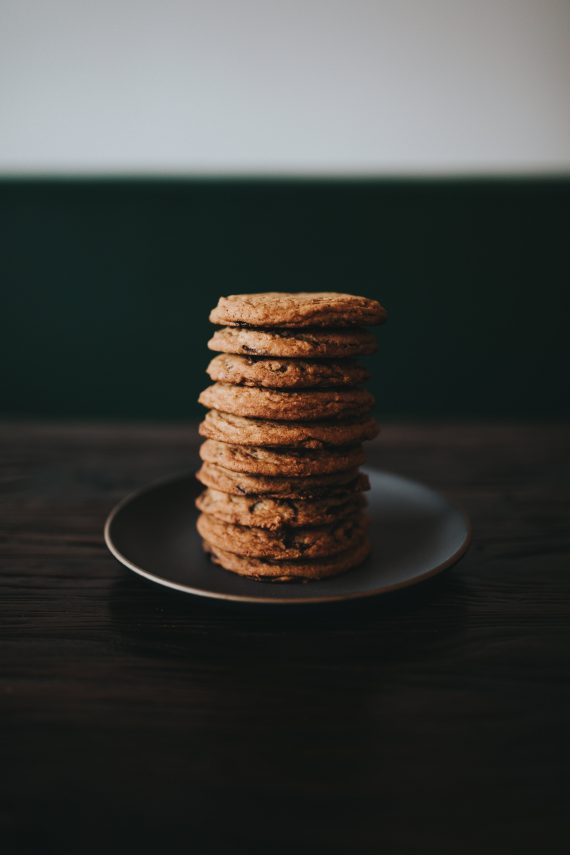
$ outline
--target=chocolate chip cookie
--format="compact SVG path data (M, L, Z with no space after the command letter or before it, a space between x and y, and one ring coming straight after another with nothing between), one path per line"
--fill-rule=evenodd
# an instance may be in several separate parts
M298 422L328 419L339 417L347 418L361 416L370 412L375 399L367 390L358 388L338 390L330 389L306 390L298 391L236 386L222 383L215 383L200 394L199 401L203 406L234 415L245 417Z
M350 359L333 361L278 358L249 357L233 354L220 354L212 359L207 369L208 374L212 380L228 384L279 389L298 389L322 387L340 387L361 385L368 377L368 371L359 363Z
M286 528L276 532L256 527L248 527L224 522L208 514L200 513L197 522L198 532L203 539L213 546L243 556L276 560L288 560L311 559L325 557L356 547L367 532L368 521L365 515L361 513L347 517L335 523L316 527L296 528Z
M275 477L260 475L254 475L229 470L211 463L204 463L196 474L197 479L205 486L233 495L250 496L262 495L271 497L305 499L327 496L334 498L348 499L352 494L369 490L369 481L367 476L356 469L333 473L306 477Z
M306 500L278 499L260 495L255 497L235 496L208 487L196 500L196 505L199 510L220 520L235 525L257 527L277 531L285 527L294 528L329 524L355 514L365 508L366 502L362 494L354 494L349 497L332 495L324 498Z
M212 440L205 440L200 447L200 456L202 460L237 472L273 476L290 476L299 477L345 471L360 466L364 461L364 453L362 445L325 449L304 449L257 447L238 445Z
M228 326L243 326L268 328L279 327L286 328L309 327L344 327L358 325L378 325L386 319L386 310L377 300L359 296L333 292L301 292L295 293L267 292L262 293L235 295L220 298L218 305L210 314L209 318L212 323Z
M269 330L225 327L215 332L207 344L210 350L226 353L268 357L303 358L307 359L322 358L342 358L369 355L377 351L377 340L373 333L367 330L357 328L351 329L289 331L276 329Z
M380 432L376 422L370 415L353 420L292 422L242 417L221 412L217 410L210 410L199 427L200 434L205 437L238 445L263 446L270 446L317 449L332 446L343 446L360 443L374 438Z
M244 557L215 546L203 540L204 547L214 562L226 570L255 580L277 582L314 581L341 574L361 564L370 553L370 542L364 537L355 547L326 558L312 560L286 561L273 561L266 559Z

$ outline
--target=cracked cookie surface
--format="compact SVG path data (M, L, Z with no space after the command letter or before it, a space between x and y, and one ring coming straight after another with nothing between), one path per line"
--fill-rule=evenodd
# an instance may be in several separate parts
M364 461L364 453L362 445L324 449L303 449L260 447L239 445L213 440L205 440L200 447L199 452L202 460L234 471L260 475L277 476L290 476L299 477L345 471L360 466Z
M228 384L281 389L290 389L324 387L353 386L362 384L369 376L367 370L359 363L350 359L332 361L278 358L266 358L223 353L213 358L206 371L212 380Z
M332 496L315 499L277 499L264 496L247 497L230 495L208 487L196 500L196 505L199 510L225 522L237 525L258 527L277 531L288 526L294 528L329 524L355 514L363 509L366 504L363 494L336 497Z
M204 549L209 552L212 561L228 571L257 580L276 582L313 581L337 575L352 569L362 563L370 553L370 544L367 538L363 537L356 547L341 552L327 558L316 559L312 561L274 561L240 556L203 541Z
M368 477L356 469L336 473L306 477L278 477L260 476L228 470L214 464L204 463L196 474L196 478L204 485L225 493L240 496L264 496L301 499L322 497L347 499L355 493L367 491L370 486Z
M366 297L335 292L264 292L251 294L233 295L220 298L218 304L211 312L209 318L212 323L229 326L278 327L348 327L356 324L365 325L374 325L382 323L386 317L386 311L379 301Z
M370 412L374 403L374 398L367 390L358 388L306 390L298 391L236 386L222 383L216 383L203 390L198 399L203 406L234 415L245 417L267 419L279 421L308 421L328 419L339 417L347 418L361 416Z
M254 356L300 358L310 359L317 358L343 358L367 355L377 352L377 341L375 335L367 330L357 328L344 330L340 329L295 331L295 330L233 328L225 327L214 333L207 346L211 350L219 352Z
M335 523L316 527L296 528L284 528L277 532L255 527L248 527L224 522L208 514L200 513L197 522L198 532L203 539L215 547L244 556L251 557L288 560L311 559L329 556L355 547L365 535L368 524L366 516L361 513L347 517Z
M354 420L343 420L294 422L242 417L214 410L208 412L199 427L199 432L204 437L238 445L310 448L316 449L331 446L343 446L357 444L374 438L379 433L379 427L374 418L367 416Z

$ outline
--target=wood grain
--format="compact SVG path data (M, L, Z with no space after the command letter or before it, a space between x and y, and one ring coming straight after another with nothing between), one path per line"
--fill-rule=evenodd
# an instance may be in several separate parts
M118 498L150 481L198 465L196 426L60 425L8 424L0 428L2 495L0 603L2 789L0 811L3 853L158 851L211 852L446 853L560 852L567 832L568 717L570 712L569 549L570 469L566 426L389 425L368 454L372 462L440 489L469 512L474 525L474 545L458 567L418 588L364 603L286 610L207 602L158 588L128 573L109 556L101 539L105 517Z

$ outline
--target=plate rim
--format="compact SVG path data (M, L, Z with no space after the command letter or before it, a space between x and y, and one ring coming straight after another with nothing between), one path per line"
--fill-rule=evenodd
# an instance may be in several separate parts
M193 470L189 472L165 476L127 494L112 508L105 521L103 532L105 544L115 559L134 573L160 586L205 599L261 605L312 605L330 603L346 602L374 597L415 586L442 572L455 564L465 555L471 544L473 536L473 527L469 517L462 507L448 501L444 494L420 482L397 473L375 467L364 467L378 474L385 474L397 477L412 484L417 484L443 498L448 506L461 516L466 530L466 535L460 547L442 563L418 576L399 582L364 591L358 591L348 594L337 594L295 598L285 597L277 599L258 595L231 594L205 590L167 580L139 567L123 555L113 542L110 531L114 520L124 507L141 496L167 484L186 479L194 474Z

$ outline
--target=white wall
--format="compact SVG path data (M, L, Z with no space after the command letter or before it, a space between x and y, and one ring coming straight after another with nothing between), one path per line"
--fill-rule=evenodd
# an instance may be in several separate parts
M257 172L416 172L567 171L570 167L570 0L283 0L8 0L0 0L0 171Z

